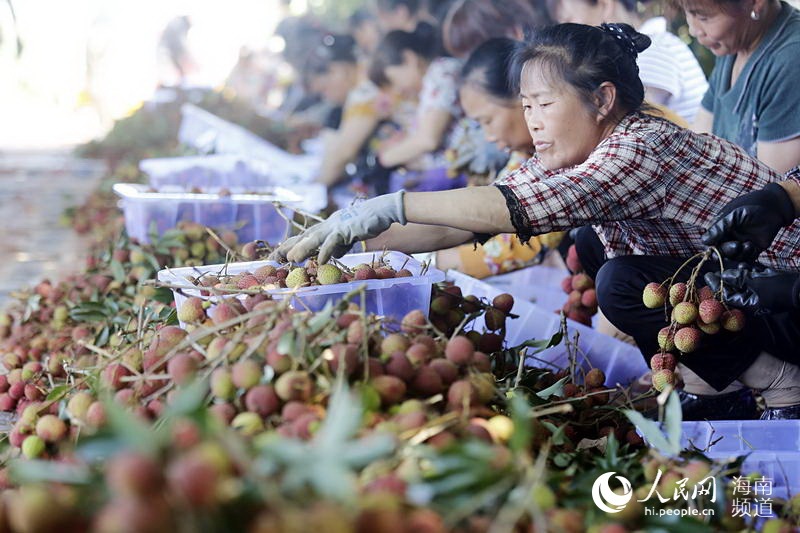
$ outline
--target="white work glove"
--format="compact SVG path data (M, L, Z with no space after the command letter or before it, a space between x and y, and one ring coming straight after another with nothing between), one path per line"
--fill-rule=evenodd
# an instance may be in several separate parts
M340 210L332 214L329 218L298 235L287 240L274 250L270 257L274 260L286 259L297 262L304 260L318 250L318 264L325 264L331 256L340 257L349 251L355 242L377 236L385 231L394 223L406 224L403 202L405 190L394 193L380 196Z

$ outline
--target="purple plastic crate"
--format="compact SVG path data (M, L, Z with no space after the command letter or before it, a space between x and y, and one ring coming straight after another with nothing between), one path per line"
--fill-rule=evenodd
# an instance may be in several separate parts
M166 186L179 186L185 189L200 187L206 192L214 191L222 188L244 190L261 188L274 184L270 179L268 167L264 162L250 159L242 155L215 155L144 159L139 164L139 169L148 176L150 185L159 190Z

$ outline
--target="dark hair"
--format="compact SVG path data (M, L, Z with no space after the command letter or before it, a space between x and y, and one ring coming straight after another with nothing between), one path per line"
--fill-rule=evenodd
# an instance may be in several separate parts
M618 0L628 12L633 12L637 10L639 4L646 4L650 0ZM598 2L598 0L584 0L584 2L590 5L596 5Z
M493 97L503 100L516 99L517 93L512 82L511 69L516 49L520 43L509 38L493 38L480 45L473 52L462 67L461 75L464 85L476 85L480 90Z
M412 16L420 10L420 4L419 0L377 0L376 4L379 10L384 11L393 11L401 7L405 7Z
M637 54L647 48L651 42L648 36L639 33L628 24L604 24L600 27L569 23L564 23L545 28L535 33L515 53L512 69L512 79L518 91L521 76L526 65L535 63L546 69L553 78L563 81L578 91L588 105L591 101L591 94L604 82L611 82L616 88L618 101L625 114L642 109L644 97L644 89L636 62Z
M308 60L306 67L310 73L323 73L327 71L331 63L336 62L357 63L356 50L356 43L353 37L343 34L330 34L323 37L322 43L313 50Z
M432 25L423 22L418 24L414 32L407 32L400 30L394 30L385 35L377 47L371 60L368 71L369 79L379 87L387 86L388 82L385 73L386 67L403 64L403 52L409 51L426 60L431 60L439 56L438 37L435 29Z
M459 57L467 56L480 44L493 37L511 37L515 29L525 30L534 27L547 25L550 21L548 16L534 7L534 2L527 0L459 0L449 10L442 26L443 41L445 49L454 56Z
M361 27L364 23L375 20L374 14L369 10L365 8L359 8L352 13L348 18L348 26L351 31L355 30Z

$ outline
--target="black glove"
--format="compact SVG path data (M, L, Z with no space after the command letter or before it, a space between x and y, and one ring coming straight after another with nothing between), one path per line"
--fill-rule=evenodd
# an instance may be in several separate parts
M710 246L717 246L726 258L736 261L754 262L761 253L768 248L782 227L790 225L795 220L795 208L787 192L778 184L772 183L760 190L751 192L733 200L723 207L718 217L703 237L703 242Z
M757 315L777 313L800 308L800 273L794 272L784 272L758 266L753 266L742 263L738 267L724 270L721 274L717 272L706 273L704 277L706 282L713 291L718 292L722 280L723 289L722 298L725 304L750 311Z

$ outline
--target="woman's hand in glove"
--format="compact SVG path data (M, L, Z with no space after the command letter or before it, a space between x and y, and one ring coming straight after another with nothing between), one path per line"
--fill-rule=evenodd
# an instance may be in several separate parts
M403 206L404 190L394 193L377 197L337 211L324 221L312 227L300 234L287 240L274 250L270 258L274 260L286 259L297 262L301 261L312 255L319 249L318 260L320 264L326 263L332 256L339 257L349 251L353 244L359 241L378 236L389 228L394 223L406 224L406 220Z
M727 305L748 310L758 315L782 312L800 308L800 273L794 272L783 272L759 266L741 264L736 268L727 269L722 272L711 272L706 274L705 279L710 288L717 292L722 285L722 299Z

